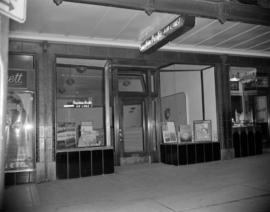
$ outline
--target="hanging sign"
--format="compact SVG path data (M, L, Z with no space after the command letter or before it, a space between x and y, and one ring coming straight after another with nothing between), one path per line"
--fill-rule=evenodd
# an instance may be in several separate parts
M24 23L26 19L26 0L0 0L0 13L1 13L12 19L21 23Z
M150 53L158 49L166 44L170 41L178 37L182 34L194 27L195 23L195 16L182 15L178 17L173 21L145 40L140 46L140 52L145 53Z

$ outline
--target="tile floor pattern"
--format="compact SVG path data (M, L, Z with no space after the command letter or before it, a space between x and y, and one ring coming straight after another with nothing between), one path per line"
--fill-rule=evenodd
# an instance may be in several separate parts
M219 161L183 166L176 166L157 163L157 164L132 165L124 167L117 167L115 174L98 176L68 180L61 180L39 184L23 185L6 188L5 193L5 211L10 212L124 212L216 212L270 212L270 153L266 153L262 155L225 161Z

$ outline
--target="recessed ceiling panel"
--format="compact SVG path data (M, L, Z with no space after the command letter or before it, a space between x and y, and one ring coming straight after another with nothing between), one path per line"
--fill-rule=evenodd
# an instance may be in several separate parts
M270 48L270 37L269 40L267 40L261 43L259 43L250 48L250 49L255 50L263 50L269 48Z
M247 42L249 40L255 39L256 37L261 35L269 31L270 31L269 27L262 26L258 25L253 25L249 30L245 31L242 32L237 35L232 39L229 39L233 36L228 36L227 40L228 41L224 40L225 42L219 44L218 46L226 48L233 48L239 46L243 43Z
M198 33L195 34L197 35L191 36L182 42L184 44L190 44L195 45L200 42L209 38L223 30L225 28L229 27L235 23L231 22L227 22L223 24L216 20L213 25L212 23L209 27L205 28Z
M215 35L214 35L210 37L206 40L201 42L200 44L208 46L213 46L218 45L229 39L232 40L236 37L241 35L245 33L254 27L254 25L248 24L238 23L236 23L232 25L226 28L225 28Z
M127 25L130 17L135 15L137 11L133 10L122 9L116 8L110 8L108 12L101 22L99 22L93 34L91 32L91 37L109 38L114 39L119 33L123 27Z
M26 22L22 24L10 20L10 38L21 39L30 39L77 43L90 45L119 46L133 47L139 46L142 41L169 23L179 15L153 12L150 17L143 11L131 10L93 5L89 4L75 3L64 1L58 6L51 0L28 0ZM247 54L252 55L257 52L257 56L262 54L268 56L269 46L270 27L232 22L226 22L222 25L218 20L196 17L196 23L194 28L172 41L165 47L171 47L176 51L194 51L194 46L204 51L198 51L206 53L205 49L210 49L216 53L224 53L224 50L232 54ZM191 47L190 49L184 47L186 46Z
M261 36L259 36L259 35L255 37L254 38L253 40L252 38L248 39L248 41L241 44L242 45L238 45L234 48L242 49L246 49L251 47L259 43L264 42L264 41L269 39L270 35L270 29L268 33L261 34L263 35Z
M200 32L205 28L207 28L209 27L216 22L214 21L216 20L204 18L200 18L196 17L195 22L195 26L190 30L185 33L177 38L172 42L177 43L179 44L184 42L184 40L193 36L197 37L195 36L201 33Z

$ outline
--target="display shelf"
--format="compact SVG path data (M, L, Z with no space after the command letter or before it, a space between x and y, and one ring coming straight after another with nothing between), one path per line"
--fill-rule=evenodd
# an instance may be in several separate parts
M114 155L112 147L102 147L104 148L98 147L100 148L79 148L66 151L56 152L56 173L57 179L64 179L84 177L89 176L107 174L114 173Z
M218 142L214 142L208 141L210 142L203 141L205 142L200 142L178 143L167 143L161 144L160 148L161 158L161 162L163 163L175 165L183 165L190 164L207 162L216 160L220 160L220 143Z
M90 147L82 147L70 148L60 149L56 150L57 153L64 152L70 152L87 151L100 150L111 149L114 147L106 146L92 146Z
M33 183L35 180L35 171L24 171L18 172L18 171L16 172L9 172L5 173L5 186L19 185L20 184Z
M255 155L260 154L262 154L262 134L260 128L255 126L247 126L243 127L234 127L232 131L233 137L233 145L235 153L235 157L243 157Z

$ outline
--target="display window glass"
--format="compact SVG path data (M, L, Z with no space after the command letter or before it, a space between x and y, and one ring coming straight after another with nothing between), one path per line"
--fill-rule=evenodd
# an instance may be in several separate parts
M17 172L32 171L35 169L36 127L36 115L35 74L34 57L33 55L15 54L10 54L9 57L8 86L5 125L5 135L6 140L5 147L5 172Z
M59 65L56 68L57 81L56 96L56 150L62 150L76 148L81 148L101 146L106 145L104 119L105 121L105 99L104 76L104 68L83 67L74 65L73 66Z

